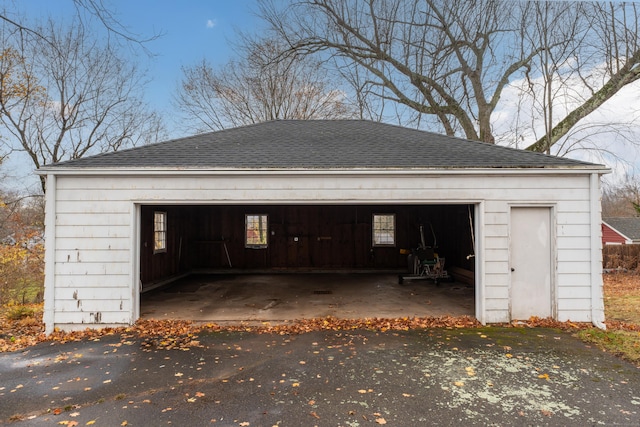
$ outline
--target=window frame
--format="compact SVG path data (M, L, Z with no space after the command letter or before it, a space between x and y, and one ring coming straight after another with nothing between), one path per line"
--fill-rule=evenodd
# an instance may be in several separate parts
M167 253L167 234L168 216L166 211L153 211L153 254L163 253Z
M244 238L245 248L250 249L264 249L268 248L269 224L268 218L270 217L265 213L253 213L251 214L245 214L245 221ZM253 231L258 233L258 242L253 242L254 238L250 243L250 238L249 234ZM250 217L254 217L258 220L252 220L251 224L255 225L251 228L249 227L250 223ZM264 226L262 239L260 235L260 226Z
M372 247L395 247L397 243L396 213L372 213L372 224L371 228L372 232ZM392 221L390 227L385 220L385 227L376 226L377 223L376 218L379 217L391 217ZM380 242L381 233L388 233L391 233L392 243L384 243Z

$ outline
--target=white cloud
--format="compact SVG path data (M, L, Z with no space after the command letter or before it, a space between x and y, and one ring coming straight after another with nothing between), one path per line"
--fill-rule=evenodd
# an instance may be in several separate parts
M554 154L605 165L612 169L612 173L604 178L610 182L619 182L625 180L628 175L640 175L640 107L636 104L640 96L640 83L636 83L627 86L588 116L580 121L552 150ZM545 134L538 106L542 97L538 95L535 100L527 93L529 82L524 80L515 80L502 93L499 105L492 118L493 129L499 144L523 149ZM572 75L564 76L563 81L556 84L556 99L554 109L557 122L591 95L580 79ZM603 78L601 70L593 69L589 82L592 87L601 87ZM533 78L535 90L540 91L543 82L541 78Z
M208 28L212 28L216 26L217 25L217 21L214 19L208 19L206 23L206 27Z

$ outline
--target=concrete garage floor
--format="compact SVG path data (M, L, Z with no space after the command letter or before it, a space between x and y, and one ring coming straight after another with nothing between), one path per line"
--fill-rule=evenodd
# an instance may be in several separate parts
M454 282L442 282L437 286L430 280L405 280L404 285L399 285L397 275L360 273L348 274L323 273L323 274L245 274L232 275L222 274L189 276L164 287L141 294L141 318L146 319L179 319L199 322L232 323L264 321L272 322L331 316L339 318L381 318L474 315L474 288L467 285Z

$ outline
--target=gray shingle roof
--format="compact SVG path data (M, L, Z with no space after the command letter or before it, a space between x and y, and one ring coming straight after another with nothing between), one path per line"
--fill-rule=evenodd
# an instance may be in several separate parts
M602 218L604 222L625 236L633 241L640 241L640 218L634 217L610 217L606 218Z
M307 121L289 120L268 122L198 135L85 158L62 162L44 167L45 170L63 168L113 168L136 169L144 168L219 169L368 169L502 168L591 168L595 165L589 163L483 143L381 123L358 120L329 120Z

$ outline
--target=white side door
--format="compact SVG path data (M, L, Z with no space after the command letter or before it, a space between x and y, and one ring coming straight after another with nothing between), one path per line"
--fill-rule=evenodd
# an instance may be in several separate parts
M510 297L511 319L525 320L533 316L544 318L552 316L553 312L552 271L552 244L551 221L551 207L512 207L511 212L510 239L510 256L511 282Z

